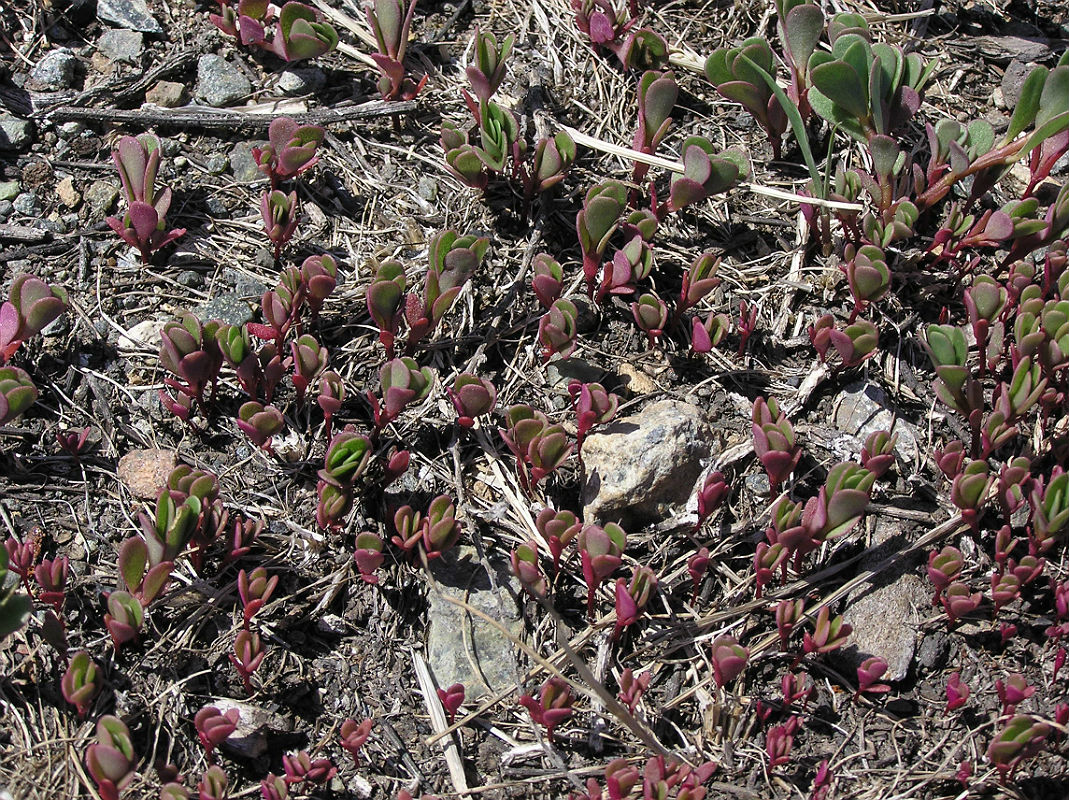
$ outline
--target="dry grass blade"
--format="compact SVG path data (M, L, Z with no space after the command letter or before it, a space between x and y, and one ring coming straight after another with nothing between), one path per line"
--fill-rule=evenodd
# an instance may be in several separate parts
M433 729L441 742L454 791L459 795L470 794L468 787L462 759L455 738L444 734L450 729L443 707L437 696L437 686L423 657L418 652L412 652L413 667Z

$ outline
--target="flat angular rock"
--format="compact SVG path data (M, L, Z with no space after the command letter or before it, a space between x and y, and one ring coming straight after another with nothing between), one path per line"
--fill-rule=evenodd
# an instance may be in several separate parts
M222 294L193 309L198 318L205 321L212 320L218 320L227 324L239 326L251 320L253 316L251 305L236 294Z
M97 0L97 15L99 19L129 30L140 31L146 33L162 33L162 28L152 15L146 0Z
M230 168L236 180L242 183L251 183L267 179L265 175L260 171L251 151L253 143L240 142L234 146L229 155ZM259 141L256 146L262 147L264 143Z
M32 83L38 88L48 90L58 90L70 88L73 84L76 74L78 60L72 51L66 48L61 48L47 53L38 61L30 71L29 76Z
M849 595L843 617L854 628L846 646L837 653L837 658L850 666L849 676L867 658L878 655L889 664L883 680L895 682L905 678L912 662L922 619L930 605L931 593L909 564L902 564L881 573ZM877 521L874 537L875 546L860 563L859 570L871 569L900 549L909 545L906 533L897 522L881 520Z
M146 102L165 108L173 108L182 105L185 99L186 87L180 83L168 81L160 81L145 93Z
M31 121L5 115L0 117L0 150L22 150L32 143L34 132L34 125Z
M1002 91L1003 99L1006 108L1011 109L1015 108L1018 102L1024 80L1036 65L1015 59L1006 68L1000 86Z
M279 76L277 86L281 93L288 96L294 96L312 93L322 88L326 83L326 75L322 70L316 67L305 67L301 68L291 68L284 71Z
M212 107L224 107L232 105L248 97L252 90L250 82L238 68L219 55L213 54L204 54L198 61L195 95Z
M268 751L268 736L291 731L293 723L278 714L255 705L230 698L217 698L204 704L216 708L225 715L231 708L239 711L239 719L234 732L219 745L225 752L248 759L258 758Z
M85 192L85 199L89 206L94 220L103 219L104 215L110 212L117 202L119 195L119 189L115 184L105 181L94 181Z
M1039 37L1003 36L983 36L975 38L974 43L982 55L997 63L1005 63L1015 60L1024 62L1031 61L1041 61L1050 55L1051 51L1049 40Z
M165 486L169 475L177 463L176 452L159 448L130 451L119 460L117 471L119 479L129 490L135 496L142 499L155 499L161 487Z
M700 477L711 455L712 432L702 411L695 406L676 400L661 400L647 406L635 415L619 419L587 436L583 447L584 481L582 495L585 519L589 522L620 521L625 529L662 521L670 516L685 513Z
M845 460L859 460L860 446L868 435L878 430L890 430L894 422L893 432L898 435L895 453L898 459L911 464L918 458L919 448L915 429L899 417L896 423L894 412L886 395L880 387L872 383L856 382L847 386L836 400L831 423L840 431L857 439L842 453L837 453Z
M504 584L512 582L515 592L520 590L506 565L498 565L495 572L496 590L492 589L485 572L471 547L460 547L431 562L431 568L438 590L429 592L427 659L439 686L463 683L470 698L507 689L517 681L518 662L515 644L497 628L444 598L449 597L467 603L503 625L517 639L523 635L523 624L514 599Z
M136 63L144 49L144 37L142 33L136 30L116 29L110 29L101 34L97 41L97 50L110 61L120 61L128 63Z
M121 350L140 350L144 349L157 350L161 342L161 332L169 317L161 315L155 318L147 319L135 324L123 334L118 335L118 345Z

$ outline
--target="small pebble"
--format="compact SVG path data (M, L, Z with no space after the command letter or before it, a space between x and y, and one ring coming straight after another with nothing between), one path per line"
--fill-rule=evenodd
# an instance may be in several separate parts
M205 167L210 175L220 175L224 173L229 166L229 162L226 156L221 154L211 154L205 161Z
M237 143L230 152L229 159L230 167L235 179L242 183L250 183L262 180L266 177L260 171L251 151L251 147L256 144L262 147L263 143Z
M84 197L92 212L93 217L99 218L110 212L120 195L116 185L103 181L94 181L86 191Z
M0 220L5 220L9 218L13 211L13 203L9 200L2 200L0 203Z
M67 227L61 220L57 220L45 218L34 221L34 226L40 229L47 230L56 234L63 234L67 232Z
M84 133L85 127L81 122L75 121L69 121L60 125L58 129L60 138L67 139L74 138Z
M277 85L280 92L291 96L312 93L322 88L326 82L326 76L320 68L310 67L312 68L294 68L285 70L280 74Z
M210 53L201 56L198 62L195 95L209 105L215 107L226 107L244 100L252 91L252 86L241 70L221 56Z
M184 270L176 276L176 282L185 287L192 288L197 288L203 284L203 278L201 274L193 270Z
M32 192L23 192L16 197L13 204L14 210L20 214L28 216L33 216L39 214L41 210L36 194Z
M210 197L205 200L205 205L209 213L213 218L224 219L229 217L229 210L221 198L215 197Z
M145 96L146 102L165 108L172 108L183 104L186 92L186 87L180 83L168 81L161 81L147 91Z
M432 203L437 199L438 193L438 183L433 179L425 175L419 178L418 185L418 192L420 197L425 200Z

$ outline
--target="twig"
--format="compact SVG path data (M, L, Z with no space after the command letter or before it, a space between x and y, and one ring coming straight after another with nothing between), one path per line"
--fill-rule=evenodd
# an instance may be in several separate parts
M62 106L50 111L47 116L57 121L85 121L134 124L140 126L154 125L208 130L241 129L266 130L275 116L270 113L253 113L229 110L218 111L205 108L153 109L140 109L136 110L85 108ZM413 112L418 107L415 101L390 102L375 100L348 108L324 110L291 115L298 124L313 124L324 125L387 116L394 116Z
M45 230L16 224L0 224L0 239L25 243L40 243L47 240L50 232Z

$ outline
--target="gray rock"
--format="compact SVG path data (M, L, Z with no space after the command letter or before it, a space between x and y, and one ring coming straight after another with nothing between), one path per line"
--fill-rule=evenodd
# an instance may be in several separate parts
M208 156L205 161L205 167L210 175L220 175L228 169L229 163L227 157L222 154L215 153Z
M9 200L2 200L0 203L0 220L7 220L13 212L13 203Z
M1001 86L1005 107L1012 109L1016 107L1019 99L1022 85L1025 79L1035 65L1026 63L1015 59L1007 67L1002 77Z
M417 189L420 197L425 200L432 203L437 200L439 188L437 181L427 175L423 175L419 178Z
M906 678L913 657L920 626L930 602L930 593L920 578L913 573L914 564L902 564L883 572L848 596L844 620L853 627L847 646L838 652L838 659L849 665L850 673L867 658L878 655L889 664L883 680L895 682ZM877 520L874 536L875 547L860 561L860 570L870 569L906 546L906 533L895 521L885 521L881 518Z
M176 277L176 282L183 286L190 288L197 288L203 284L203 277L199 272L192 270L186 270L179 273Z
M37 195L33 192L23 192L18 195L13 202L14 210L20 214L28 216L34 216L40 213L41 209Z
M518 663L514 644L496 628L444 598L451 597L478 609L501 624L516 638L522 636L523 624L513 596L504 586L511 582L514 592L520 591L506 566L500 563L494 567L497 590L492 589L487 575L470 547L460 547L431 562L431 569L439 592L431 591L429 596L427 658L439 686L464 683L470 697L507 689L516 683Z
M63 234L67 232L67 227L65 223L60 220L54 219L44 218L35 220L33 227L53 233L58 234Z
M44 89L59 90L71 88L75 79L78 62L77 58L72 51L66 48L62 48L48 52L38 61L30 71L29 76L34 84Z
M182 142L177 139L170 137L165 137L160 140L160 146L161 152L164 157L172 158L177 156L182 151Z
M947 634L940 630L934 630L924 637L917 650L916 657L918 665L928 671L941 670L945 665L949 655L949 640Z
M238 68L219 55L213 54L205 54L198 60L197 79L195 91L196 96L212 107L224 107L232 105L245 98L251 93L252 89L250 82Z
M753 495L757 497L768 497L771 491L771 484L766 472L761 472L756 474L747 476L744 480L744 484L747 490Z
M239 297L229 294L224 294L213 298L193 309L194 313L203 321L216 319L228 324L239 326L252 320L253 315L251 306Z
M144 36L139 30L111 29L101 34L97 41L97 48L99 52L111 61L119 61L133 64L138 62L144 48Z
M208 701L204 706L213 706L224 714L233 709L237 709L239 718L235 731L219 745L225 752L248 759L258 758L266 753L268 748L268 738L275 738L279 734L292 730L292 723L278 714L256 705L228 698L218 698ZM191 716L199 709L191 709Z
M263 293L269 288L267 284L247 274L229 268L223 272L223 280L232 287L234 295L252 299L259 303Z
M0 150L22 150L32 142L34 133L34 125L31 121L5 115L0 117Z
M210 215L214 218L221 219L229 217L229 210L221 198L212 196L205 200L205 205Z
M21 188L18 181L2 181L0 184L0 201L11 201L20 194Z
M145 98L147 102L163 108L172 108L180 106L184 103L186 88L184 84L168 81L161 81L146 92Z
M625 529L661 521L673 515L683 514L692 503L697 482L710 456L711 431L702 411L693 405L674 400L663 400L648 405L637 414L617 420L587 437L583 448L584 476L582 495L585 520L590 521L620 521Z
M242 183L251 183L261 180L266 180L265 176L260 171L253 157L251 150L252 146L262 146L262 142L249 143L241 142L234 146L229 155L230 168L235 179Z
M326 83L326 74L318 67L288 68L280 74L277 84L279 90L283 95L293 96L313 93L321 89Z
M1024 62L1045 60L1052 52L1047 39L1036 37L1012 36L981 36L973 40L973 44L978 48L982 55L997 63L1005 63L1015 60Z
M60 138L66 140L77 138L85 131L85 127L83 123L76 121L68 121L60 125L57 130Z
M908 463L915 462L919 455L918 436L915 429L900 416L895 421L895 414L885 393L877 384L857 382L847 386L835 401L832 423L838 430L848 435L850 439L839 444L837 455L846 460L857 460L866 437L877 430L890 430L894 421L894 433L899 436L894 450L897 458Z
M90 209L94 218L98 219L109 213L114 206L119 196L118 186L104 181L94 181L84 193L84 198Z
M99 19L129 30L151 33L162 33L162 28L152 15L147 4L146 0L97 0L97 15Z

